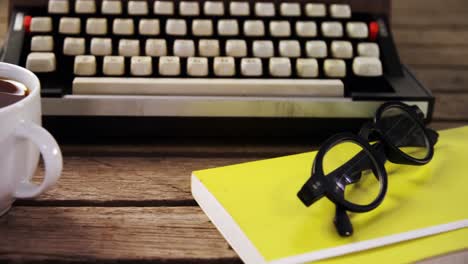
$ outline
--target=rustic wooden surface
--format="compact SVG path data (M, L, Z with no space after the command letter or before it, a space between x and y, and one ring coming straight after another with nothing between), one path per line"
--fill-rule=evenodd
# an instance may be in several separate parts
M148 145L62 145L65 156L63 176L58 186L45 195L35 200L18 201L12 211L0 219L0 262L62 262L71 261L108 263L115 262L214 263L241 263L236 255L197 206L190 194L190 173L195 170L278 156L312 150L313 146L303 142L247 143L232 142L228 143L213 140L208 142L161 142ZM464 0L395 0L393 6L393 30L402 60L413 70L423 84L432 90L437 99L433 127L441 129L468 125L468 3ZM432 258L421 263L468 263L468 253L458 252L444 256ZM0 44L5 34L7 21L6 14L8 0L0 0Z

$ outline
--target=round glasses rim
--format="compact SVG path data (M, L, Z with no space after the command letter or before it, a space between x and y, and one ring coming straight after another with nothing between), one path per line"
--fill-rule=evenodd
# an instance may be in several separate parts
M323 179L323 181L327 183L324 189L324 193L327 198L336 204L340 205L347 210L353 212L367 212L373 210L381 204L386 194L388 186L388 180L387 173L383 164L377 159L377 155L371 145L362 138L351 133L342 133L332 137L324 143L317 154L313 165L312 176ZM336 180L331 181L324 173L323 168L323 160L326 154L335 146L344 142L351 142L363 148L369 156L376 170L379 178L380 186L379 194L377 196L372 202L366 205L362 205L350 202L343 197L338 196L334 190L338 185Z
M390 147L393 151L399 155L404 159L409 162L413 164L418 164L422 165L427 163L432 160L434 153L434 146L430 142L425 126L422 121L418 118L411 107L407 105L400 102L390 102L382 105L377 111L374 120L374 124L377 129L378 134L381 136L386 145ZM382 133L385 129L382 128L381 123L382 117L385 112L393 108L398 108L402 110L420 129L423 133L425 143L428 149L427 155L423 158L416 158L409 155L404 152L392 143L388 136L385 135L385 133Z

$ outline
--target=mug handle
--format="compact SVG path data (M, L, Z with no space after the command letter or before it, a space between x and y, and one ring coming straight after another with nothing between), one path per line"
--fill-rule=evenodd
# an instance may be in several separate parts
M61 175L63 164L62 154L56 141L50 133L40 126L35 124L36 123L22 121L16 129L15 134L16 137L22 138L30 140L38 147L41 154L42 154L45 166L45 174L43 182L39 185L32 183L29 178L20 182L15 193L15 197L20 199L29 198L33 198L45 192L57 182Z

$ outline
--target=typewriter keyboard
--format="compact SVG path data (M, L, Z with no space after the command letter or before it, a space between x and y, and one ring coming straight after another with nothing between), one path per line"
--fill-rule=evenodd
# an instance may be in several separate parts
M27 31L26 54L23 59L25 66L42 78L58 80L69 84L71 94L134 95L193 95L216 96L285 96L344 97L351 81L380 78L385 72L381 58L381 49L378 44L379 26L370 16L353 13L349 5L283 1L185 1L55 0L50 0L46 9L25 18Z

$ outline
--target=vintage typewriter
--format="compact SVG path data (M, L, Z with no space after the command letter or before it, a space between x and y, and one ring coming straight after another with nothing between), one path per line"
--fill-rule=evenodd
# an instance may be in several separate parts
M357 1L225 0L47 0L33 1L11 1L11 24L1 60L26 67L37 74L42 83L44 125L56 133L102 135L255 135L310 135L317 132L328 132L359 127L383 102L396 100L418 105L430 120L433 110L434 100L430 92L422 86L400 62L392 37L388 19L389 1Z

